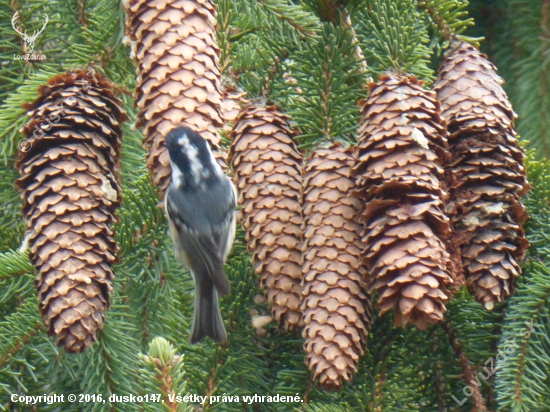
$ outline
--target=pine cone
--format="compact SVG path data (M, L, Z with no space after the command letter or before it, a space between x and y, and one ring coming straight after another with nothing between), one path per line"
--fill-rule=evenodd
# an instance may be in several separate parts
M31 104L24 105L32 119L20 131L27 136L17 164L22 176L16 183L22 192L27 230L26 240L30 246L30 259L38 271L37 285L41 312L49 334L56 336L56 344L73 353L81 352L93 342L104 321L103 312L108 309L113 276L112 265L116 260L117 246L114 239L114 213L121 201L118 173L118 165L122 135L120 123L128 120L108 81L95 74L90 75L82 70L55 76L44 86L39 88L39 97Z
M447 119L452 160L448 166L448 183L451 199L448 209L456 237L461 240L463 267L470 289L478 301L490 310L513 292L515 279L520 273L519 264L528 245L521 225L528 218L520 199L529 189L523 164L524 154L518 143L514 123L515 114L502 87L503 81L496 73L496 68L473 46L466 43L456 45L444 61L434 88L441 102L443 118Z
M219 57L219 49L216 42L216 8L210 0L165 1L150 0L131 0L128 10L127 30L137 67L137 80L136 103L139 110L137 126L144 127L144 145L148 151L147 164L155 182L164 192L170 182L171 170L169 159L164 140L167 134L176 127L183 125L187 126L201 134L211 145L214 155L224 170L227 170L225 154L219 147L219 137L216 131L222 127Z
M288 117L272 106L266 107L253 106L242 111L236 120L231 136L232 144L230 152L237 187L240 194L238 203L242 204L243 222L249 249L253 252L253 261L258 265L256 270L260 277L260 284L265 288L274 318L288 330L293 330L302 323L300 314L302 258L301 253L301 227L302 223L301 210L302 166L303 160L292 139L295 134L288 125Z
M350 176L351 167L355 164L353 157L340 146L336 145L328 149L320 149L314 152L306 170L303 198L304 202L303 291L302 311L305 326L303 333L307 355L306 361L313 375L313 379L317 379L322 387L329 390L341 388L344 381L350 381L364 352L368 333L367 329L371 319L365 284L366 272L361 262L361 254L365 247L361 239L362 226L357 222L362 208L361 200L348 196L355 186L355 182Z
M356 152L357 163L352 172L357 178L357 188L354 194L364 200L366 206L362 216L365 223L364 240L366 247L363 260L369 271L369 288L378 292L378 308L382 314L395 307L395 324L400 327L410 322L422 329L441 320L449 294L446 286L452 282L449 272L450 264L449 256L443 241L450 233L449 220L444 212L444 202L447 196L441 183L444 159L448 156L445 127L440 117L440 108L433 92L423 90L422 85L415 77L405 77L382 75L379 83L369 85L371 95L362 107L363 115Z

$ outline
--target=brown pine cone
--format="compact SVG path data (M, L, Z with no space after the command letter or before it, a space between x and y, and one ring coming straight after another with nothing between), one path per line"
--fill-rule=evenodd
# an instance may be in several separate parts
M455 44L442 65L434 89L441 102L443 118L447 119L452 160L447 166L448 184L451 198L448 208L456 237L461 240L463 266L470 290L485 307L490 310L514 291L515 280L521 271L519 264L528 246L522 227L527 215L520 199L529 189L523 164L524 154L518 143L514 123L515 114L502 87L503 81L496 73L496 68L472 45L463 42Z
M68 352L81 352L90 346L104 322L103 312L108 309L113 276L112 265L116 260L115 256L118 249L114 239L114 214L121 201L118 173L118 166L122 134L120 123L127 120L120 102L114 95L110 83L99 75L78 71L55 76L44 86L39 88L39 96L35 102L25 106L31 119L21 132L27 136L17 164L22 176L17 182L24 201L23 210L27 227L26 241L30 247L30 259L38 271L37 285L41 312L49 334L56 336L56 345L65 347Z
M253 260L257 266L256 270L260 277L261 286L266 290L268 301L275 319L288 330L293 330L302 323L300 314L302 258L301 253L301 227L302 223L301 208L302 168L303 160L293 140L294 134L288 123L288 117L280 112L273 106L266 107L252 106L242 111L237 118L230 136L232 141L230 155L243 216L243 223L249 248L253 253Z
M144 145L149 152L146 161L155 182L164 192L170 181L171 169L164 141L167 134L176 127L184 125L201 134L210 144L215 157L226 171L225 153L219 148L219 136L217 130L224 125L221 112L221 97L219 59L219 48L216 42L216 8L210 0L166 1L150 0L131 0L128 9L127 31L137 68L137 77L136 103L139 110L137 126L144 127Z
M424 90L421 83L414 77L407 77L383 75L378 83L369 85L370 95L363 105L363 117L359 131L359 142L356 147L357 163L352 172L356 178L357 188L354 194L364 200L366 206L363 215L365 227L363 240L366 246L363 261L368 269L370 290L378 292L378 308L382 314L395 307L395 325L400 326L410 322L422 329L443 319L444 303L450 298L447 286L453 282L449 274L450 262L449 255L443 242L450 232L449 221L444 212L444 205L447 195L442 185L444 159L448 156L445 127L440 115L440 109L434 93Z
M303 295L302 308L305 327L302 333L305 339L306 361L313 376L324 389L340 389L344 381L350 381L357 368L360 356L364 353L371 317L365 282L366 271L360 259L365 246L361 239L362 226L358 222L362 201L349 195L356 183L350 176L351 167L355 164L353 157L339 145L327 149L320 149L314 152L306 169L303 198L304 204L303 254L304 258L303 277Z

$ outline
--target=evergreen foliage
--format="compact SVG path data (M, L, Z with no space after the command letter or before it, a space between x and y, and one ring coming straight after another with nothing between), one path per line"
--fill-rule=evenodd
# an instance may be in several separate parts
M505 1L476 1L473 5L478 13L476 32L488 38L482 45L482 51L489 53L507 82L505 88L518 115L517 125L520 135L529 142L529 146L537 149L537 159L550 156L549 117L549 107L550 103L548 95L549 85L549 24L550 6L546 1L532 3L528 0L507 0Z
M354 19L368 66L369 73L373 76L379 75L390 69L400 70L417 75L420 79L433 80L433 71L429 66L430 59L432 52L428 47L429 39L426 25L415 1L407 1L396 2L389 0L369 0L357 8Z
M240 396L239 403L205 402L204 411L246 410L331 412L348 411L468 411L472 410L545 411L550 395L549 295L550 291L550 163L544 159L550 155L548 62L549 2L461 0L356 0L350 1L218 0L218 41L222 51L221 66L251 98L262 97L277 101L302 131L296 140L306 152L338 139L354 144L359 117L358 101L367 96L366 82L390 69L411 73L430 84L451 35L458 34L473 43L488 39L480 45L507 80L506 89L519 116L517 124L526 146L532 147L526 164L532 189L525 201L530 217L525 227L531 246L515 296L489 313L461 288L448 305L445 322L423 330L394 328L392 316L374 317L366 351L355 378L338 393L327 393L311 383L300 336L279 332L273 322L258 331L252 326L251 316L268 314L241 230L225 270L232 283L232 294L220 302L230 341L222 347L208 341L194 346L188 345L193 296L193 282L174 257L158 195L147 174L141 132L132 127L136 114L132 93L135 88L135 68L125 41L123 3L106 0L1 0L0 5L0 303L0 411L146 411L197 410L196 402L169 403L113 402L108 397L157 393L166 401L169 395ZM18 130L29 120L21 104L35 100L38 87L56 74L72 68L92 68L115 82L131 121L124 125L121 168L123 203L117 214L116 239L120 247L111 309L105 313L105 325L91 351L72 356L55 347L40 318L34 283L35 273L25 253L18 252L25 238L20 196L13 184L18 175L14 166L21 137ZM45 13L50 21L36 43L35 52L47 54L46 61L20 61L12 56L23 54L24 43L10 24L16 10L22 27L31 31L41 25ZM11 395L38 395L45 394L101 394L106 403L95 402L26 405L11 401ZM245 403L243 394L299 396L297 403ZM498 358L496 375L485 372L490 360ZM506 361L496 356L506 352Z
M274 89L272 95L276 99L285 103L285 108L294 121L298 123L302 132L298 139L303 148L312 148L320 140L338 138L353 143L360 116L357 100L365 95L364 86L367 78L362 71L361 63L355 54L355 41L349 30L342 29L329 23L323 23L321 34L306 43L306 47L289 56L283 69L285 80L280 91Z

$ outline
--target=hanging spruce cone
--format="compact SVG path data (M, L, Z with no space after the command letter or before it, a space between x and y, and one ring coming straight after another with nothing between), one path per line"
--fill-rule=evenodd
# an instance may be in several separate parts
M239 203L242 204L243 223L249 248L253 253L253 260L257 266L256 270L260 277L260 283L265 290L274 318L288 330L293 330L302 322L300 313L302 260L301 255L301 227L302 223L301 210L302 164L303 160L292 139L295 134L288 125L288 117L281 113L274 106L266 107L252 106L242 111L236 120L235 125L231 133L232 145L230 151L239 197Z
M369 85L371 95L362 107L363 115L356 152L357 163L353 170L357 184L356 195L364 200L366 206L363 215L365 227L364 240L366 247L363 260L369 271L370 289L378 292L378 308L382 314L395 307L395 322L397 326L413 323L421 329L442 319L449 293L446 286L453 282L449 272L450 264L449 255L443 242L450 232L449 221L444 212L444 202L447 196L442 186L444 157L448 156L445 128L441 119L439 104L435 98L435 93L423 90L421 83L414 77L404 77L383 75L378 83Z
M155 182L164 192L170 181L171 169L164 141L167 134L176 127L183 125L188 126L209 141L215 157L226 171L225 152L220 150L217 130L222 127L219 57L219 49L216 42L216 8L210 0L167 1L151 0L131 0L128 9L127 31L136 63L138 76L137 80L136 103L139 110L137 126L144 127L144 145L148 151L147 164Z
M306 361L315 378L325 390L340 389L344 381L350 381L364 352L371 317L365 290L366 272L361 262L361 254L365 247L361 239L362 226L357 222L362 208L361 200L348 196L356 184L350 176L351 167L355 164L353 157L340 146L336 145L328 149L320 149L314 152L306 170L303 198L304 204L303 254L304 258L303 277L303 295L302 308L305 327L302 333L305 339Z
M24 200L23 210L27 227L26 241L30 247L30 259L38 272L37 285L41 312L49 334L55 336L57 345L65 347L68 352L77 353L90 346L104 322L103 312L108 309L113 276L112 266L117 249L114 239L113 225L115 221L114 213L121 201L117 170L122 136L121 122L128 120L107 80L98 75L78 71L55 76L46 85L39 88L39 96L36 101L25 106L31 119L21 130L26 136L17 165L22 176L17 182Z
M495 67L473 46L466 43L457 43L444 61L434 88L441 102L443 117L447 120L452 161L448 165L448 184L451 197L448 209L457 238L462 240L462 251L463 267L470 288L477 300L490 310L513 292L515 279L520 272L519 264L528 245L521 226L528 216L519 199L529 190L523 163L524 154L518 143L514 123L515 114L502 87L503 81L496 73Z

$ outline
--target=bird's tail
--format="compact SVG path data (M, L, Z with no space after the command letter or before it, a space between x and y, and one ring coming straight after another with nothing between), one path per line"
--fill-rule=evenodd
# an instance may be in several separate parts
M213 284L205 274L203 279L197 282L196 289L193 326L192 324L190 343L196 343L208 336L213 340L219 343L224 343L227 339L227 335L224 326L218 302L218 295Z

